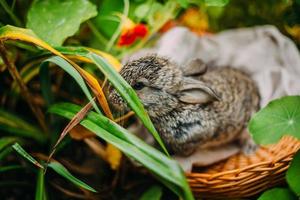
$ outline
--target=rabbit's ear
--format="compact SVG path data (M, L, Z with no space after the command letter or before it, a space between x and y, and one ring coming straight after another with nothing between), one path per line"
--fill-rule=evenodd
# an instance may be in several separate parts
M204 74L207 70L207 66L201 59L197 58L198 59L195 59L191 61L186 65L182 68L183 74L185 76L194 76Z
M215 91L208 86L204 82L190 78L184 78L180 87L179 92L179 100L186 103L198 104L211 102L215 100L220 100L220 98L215 92Z

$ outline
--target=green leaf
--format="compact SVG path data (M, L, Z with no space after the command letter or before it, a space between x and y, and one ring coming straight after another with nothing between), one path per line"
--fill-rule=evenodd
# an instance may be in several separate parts
M0 151L9 145L16 142L18 139L19 138L11 137L2 137L4 138L0 138Z
M46 59L43 63L51 62L54 63L60 67L65 71L71 76L72 76L86 96L91 103L92 101L92 104L95 110L100 114L101 114L101 112L96 104L92 99L93 99L91 94L88 88L87 87L85 82L82 77L77 70L72 67L72 65L62 58L57 56L53 56L53 57ZM41 69L41 71L44 66L42 64Z
M207 6L214 6L221 7L227 5L229 2L229 0L205 0L206 7Z
M300 151L298 151L294 157L290 165L286 174L286 179L288 183L289 186L294 193L299 197L300 197Z
M117 28L119 24L119 21L113 20L110 19L114 19L113 16L114 13L121 13L124 5L122 0L103 0L99 8L99 14L92 20L94 23L94 24L98 29L102 33L108 38L111 38L112 34L113 35Z
M21 26L22 26L22 24L20 20L18 18L14 13L10 6L8 5L6 0L0 0L0 4L1 6L7 13L13 21L16 24L14 25ZM0 26L2 26L1 23L0 21Z
M139 200L160 200L162 195L162 188L159 186L156 185L151 187L145 192L144 192L142 196L141 196Z
M5 157L6 159L6 155L7 156L14 150L12 148L8 147L4 149L0 152L0 161L4 159Z
M43 169L44 167L37 161L28 153L17 143L16 143L12 146L13 148L16 152L17 152L24 158L36 166Z
M149 4L150 3L146 3L142 4L137 7L136 8L134 11L135 16L141 19L145 18L149 12L151 8Z
M283 188L274 188L269 190L268 190L263 193L258 199L259 200L297 200L297 198L289 189Z
M44 144L47 140L46 135L40 130L35 127L17 116L10 113L1 109L0 110L0 130L10 133L14 135L33 139L42 144Z
M106 60L99 56L93 53L89 53L88 56L96 65L102 72L112 84L123 98L124 98L132 109L137 115L156 140L160 145L166 154L168 155L168 153L159 135L151 121L150 118L147 113L143 106L134 90L131 87L123 78L118 72L114 70L114 69Z
M12 170L23 170L24 168L24 166L18 165L11 165L7 166L1 166L0 169L0 173L6 172Z
M178 163L166 156L159 151L150 146L140 139L134 135L130 133L125 129L114 122L108 119L107 117L99 115L94 112L90 112L86 117L80 124L86 128L93 132L99 137L112 144L129 156L134 159L141 163L148 169L155 174L158 179L177 194L185 199L194 199L182 170ZM81 109L80 107L72 104L62 103L64 104L60 104L54 105L50 107L49 112L55 113L59 115L63 116L71 120L77 112Z
M44 179L44 170L42 169L41 168L38 172L37 180L36 191L35 196L35 200L46 200L45 186Z
M66 38L75 34L78 30L81 23L97 15L96 6L86 0L71 0L67 1L53 0L35 0L32 5L28 12L27 19L27 27L31 29L41 38L48 43L53 46L59 46L63 43Z
M79 187L83 188L92 192L97 192L97 191L85 183L73 176L64 166L57 162L52 162L48 164L48 166L60 175L68 180Z
M258 144L266 144L275 143L284 135L291 135L299 139L300 139L300 96L287 96L272 101L264 108L257 113L253 116L249 123L248 128L254 139Z
M179 4L181 7L186 8L187 8L188 4L188 1L186 0L176 0Z
M40 71L39 76L41 88L42 94L44 99L47 106L51 105L53 102L53 97L51 89L51 82L49 70L49 66L48 68L49 63L47 62L43 62L40 66Z
M155 2L151 3L151 8L146 18L147 23L151 26L154 27L156 27L158 23L159 22L163 20L166 16L159 14L162 13L167 13L172 9L167 8L169 7L168 4L172 4L172 2L168 2L164 5L158 2L154 1Z

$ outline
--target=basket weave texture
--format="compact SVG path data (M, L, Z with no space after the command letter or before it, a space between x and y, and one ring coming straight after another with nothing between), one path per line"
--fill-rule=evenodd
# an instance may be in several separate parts
M294 155L300 148L300 141L290 136L285 136L276 144L270 145L266 147L261 147L253 154L248 156L241 153L231 157L231 158L208 167L199 173L200 172L194 172L186 174L191 188L196 198L215 199L226 199L250 197L256 195L265 190L285 182L285 173Z

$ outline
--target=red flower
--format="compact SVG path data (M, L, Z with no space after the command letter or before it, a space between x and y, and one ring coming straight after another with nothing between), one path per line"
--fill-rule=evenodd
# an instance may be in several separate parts
M142 38L146 36L148 32L148 31L147 27L143 24L138 24L134 27L134 31L137 37L141 37Z
M130 23L130 26L128 26L128 22L124 27L121 34L119 39L118 41L118 45L121 46L128 46L132 44L139 38L143 38L147 35L148 31L148 29L146 25L142 24L138 24Z
M136 41L137 37L136 35L131 32L126 32L126 33L121 35L118 41L118 45L121 46L127 46L132 44Z

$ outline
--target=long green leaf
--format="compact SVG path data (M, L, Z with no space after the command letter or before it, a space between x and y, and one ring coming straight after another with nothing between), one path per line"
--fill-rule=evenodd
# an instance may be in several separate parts
M141 163L153 173L168 187L172 190L176 190L175 192L179 195L185 199L193 199L192 193L189 188L182 170L178 163L166 156L129 132L125 129L107 118L107 117L99 115L94 112L90 112L87 116L81 123L84 127L95 133L98 136L117 147L126 154ZM49 112L55 113L71 120L75 114L80 110L80 107L72 104L64 103L62 104L53 105L49 110Z
M49 63L47 62L43 62L40 66L39 78L40 80L41 90L42 94L47 106L51 105L53 102L53 97L51 89L51 81L49 71Z
M12 146L14 150L18 153L24 158L36 166L43 169L44 167L37 161L28 153L17 143L16 143Z
M18 170L22 169L23 171L24 167L25 166L17 165L11 165L7 166L1 166L0 169L0 173L6 172L12 170Z
M6 159L6 155L7 156L14 150L12 148L8 147L6 148L0 152L0 161L4 159L5 157Z
M17 141L18 139L19 138L11 137L2 137L4 138L0 138L0 151L9 145Z
M93 60L96 65L114 86L123 98L125 99L132 109L137 115L141 120L145 126L153 135L156 140L160 145L166 154L168 155L167 149L166 149L164 144L155 128L150 119L147 113L139 99L137 95L130 85L126 82L120 74L116 71L114 69L106 60L99 56L93 53L91 53L87 56L92 60Z
M97 191L85 183L73 176L64 166L57 162L52 162L48 164L48 168L49 167L55 171L57 173L71 182L76 185L80 187L93 192L97 192Z
M46 135L42 133L43 132L19 117L1 109L0 110L0 130L10 133L17 136L20 136L33 139L42 144L46 143L47 138L45 137Z
M70 75L75 80L82 90L88 99L90 101L91 101L94 108L100 115L101 113L101 112L98 107L92 99L93 99L91 94L84 81L82 77L74 67L69 63L62 58L57 56L53 56L53 57L46 59L43 63L51 62L54 63L60 67ZM43 66L42 64L41 68L41 70Z
M45 175L44 174L44 170L42 169L41 168L38 172L37 180L36 191L35 196L35 200L46 200L45 185L44 179Z

